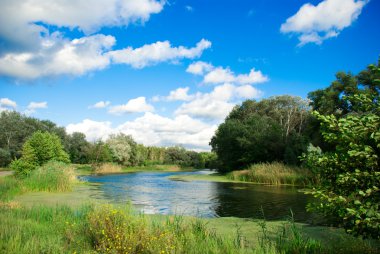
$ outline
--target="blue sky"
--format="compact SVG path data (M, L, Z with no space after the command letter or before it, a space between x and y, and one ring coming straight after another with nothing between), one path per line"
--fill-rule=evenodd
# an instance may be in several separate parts
M337 71L351 71L356 73L377 60L380 52L379 45L380 34L378 30L380 5L379 1L347 0L304 1L296 0L282 1L278 0L234 1L209 1L108 0L79 1L17 0L3 0L0 4L0 110L16 110L39 119L48 119L66 128L69 133L76 131L84 132L89 140L106 139L109 134L121 132L130 134L139 142L148 145L183 145L188 148L199 150L209 150L208 143L215 130L234 105L248 99L260 99L275 95L289 94L306 98L308 92L328 86Z

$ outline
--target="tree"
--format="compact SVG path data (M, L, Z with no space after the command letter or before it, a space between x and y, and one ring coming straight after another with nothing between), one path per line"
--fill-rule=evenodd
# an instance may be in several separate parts
M112 152L110 148L107 144L102 141L97 141L93 143L90 143L86 151L87 156L90 163L99 164L97 163L107 162L111 162L113 161L113 157Z
M298 157L306 150L308 142L308 138L305 134L305 129L310 117L308 102L298 97L294 97L285 95L264 99L259 102L252 100L247 100L240 105L234 108L224 122L218 128L210 143L212 149L217 155L220 162L219 166L219 170L225 172L243 168L252 163L279 161L295 164L299 162Z
M90 144L89 143L85 138L85 134L79 132L75 132L70 135L67 136L65 140L66 146L66 148L69 154L70 158L70 160L74 163L89 163L88 152Z
M24 143L22 151L22 155L20 159L16 160L11 163L11 167L18 173L24 175L28 174L38 166L40 166L49 161L52 160L68 163L70 162L68 154L64 150L60 139L57 135L53 134L47 132L37 131Z
M114 159L117 163L129 166L129 165L133 165L134 156L136 155L137 143L133 140L132 136L123 134L124 133L120 133L116 135L111 135L107 140L106 142L110 149L112 153Z
M56 126L53 122L46 120L41 120L23 115L18 112L14 111L4 111L0 113L0 148L4 150L2 153L3 156L7 156L1 162L4 166L13 159L21 157L21 153L22 147L26 140L32 136L36 131L40 131L53 133L60 137L61 141L63 142L67 136L64 128Z
M344 105L345 109L337 115L335 111L327 111L332 114L324 115L319 111L314 112L315 117L321 121L321 132L325 141L334 145L334 150L321 152L310 152L305 159L308 165L320 178L320 184L310 192L320 201L310 205L309 209L336 216L348 233L365 237L380 238L380 189L380 112L378 86L380 85L380 66L369 65L367 72L362 72L360 77L369 77L365 82L372 85L362 91L356 90L353 94L339 98L339 105ZM343 116L342 112L347 112Z

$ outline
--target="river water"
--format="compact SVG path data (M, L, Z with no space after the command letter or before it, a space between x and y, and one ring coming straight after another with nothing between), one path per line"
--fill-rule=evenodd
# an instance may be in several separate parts
M279 220L287 218L292 210L295 220L299 222L307 222L311 218L310 214L306 212L305 207L310 198L294 187L274 186L268 186L240 183L228 183L201 181L177 181L171 180L167 177L194 174L209 174L211 171L197 171L195 172L145 172L122 174L113 174L97 176L85 176L84 179L91 183L99 183L98 187L102 197L108 200L112 203L122 204L130 201L137 209L145 213L152 214L170 214L189 215L201 217L229 217L252 218L263 218L263 211L266 220Z

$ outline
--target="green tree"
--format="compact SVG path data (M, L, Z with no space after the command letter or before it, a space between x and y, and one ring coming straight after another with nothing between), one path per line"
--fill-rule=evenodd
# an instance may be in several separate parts
M87 163L89 162L88 153L90 144L89 143L85 138L86 138L85 134L78 132L71 133L73 134L67 136L65 140L66 146L66 148L70 157L70 160L74 163Z
M234 108L224 122L218 128L210 143L213 151L217 154L219 161L219 170L225 172L242 168L247 166L252 163L277 161L281 161L294 164L299 163L298 157L306 150L308 142L308 138L305 134L305 129L310 118L308 102L299 97L295 97L284 95L261 100L260 102L249 100Z
M11 163L11 167L18 173L23 175L27 174L36 167L40 166L49 161L52 160L68 163L70 162L68 154L64 150L60 139L57 135L47 132L37 131L24 143L22 151L22 155L20 159L16 160Z
M379 239L380 235L380 196L379 192L380 184L380 111L378 94L367 95L362 92L351 96L342 98L348 105L352 105L351 113L339 119L334 115L321 115L317 110L314 114L321 122L321 132L326 142L335 144L335 149L324 153L312 152L307 155L306 160L310 168L320 176L320 184L310 192L320 201L312 204L309 208L338 218L348 233ZM373 81L380 82L379 78ZM380 74L380 69L376 69Z

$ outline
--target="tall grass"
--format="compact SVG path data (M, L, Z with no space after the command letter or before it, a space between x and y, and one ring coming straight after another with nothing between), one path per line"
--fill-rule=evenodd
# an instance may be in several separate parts
M254 242L237 227L236 233L221 234L209 225L207 220L189 217L177 216L147 216L137 213L129 206L119 208L107 205L96 207L88 205L76 210L65 206L50 207L40 206L29 208L4 206L0 206L0 253L20 254L29 253L142 253L159 253L164 254L187 253L191 254L206 253L293 253L378 253L376 247L366 246L358 240L356 249L349 246L343 250L328 246L322 247L321 243L305 236L300 225L291 220L278 227L267 227L267 222L263 220L259 222L260 232L253 233L249 236L259 240Z
M304 186L312 184L315 180L314 176L308 169L285 165L283 163L275 162L272 163L262 163L251 165L248 169L239 171L234 171L228 174L227 177L232 180L244 181L256 183L278 185L283 185L281 184Z
M103 174L118 173L122 172L122 170L121 166L116 164L110 163L105 163L97 165L94 168L94 173L97 174Z
M76 178L73 167L69 165L65 164L61 162L56 162L52 161L47 163L34 171L22 182L23 186L26 190L33 191L63 192L71 190L76 180Z
M15 195L21 194L27 192L41 191L54 192L61 192L70 191L76 182L78 181L75 174L72 166L59 162L51 161L33 171L27 176L23 178L19 178L15 176L8 176L0 178L0 201L9 201L13 199Z

